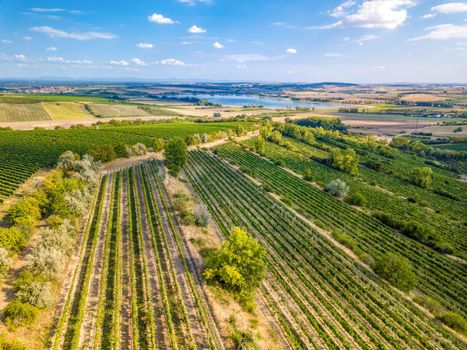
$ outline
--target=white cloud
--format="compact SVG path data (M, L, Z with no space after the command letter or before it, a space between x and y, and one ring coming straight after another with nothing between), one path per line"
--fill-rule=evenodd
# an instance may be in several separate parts
M145 49L150 49L154 48L154 45L150 43L139 43L136 45L138 48Z
M86 65L94 63L90 60L82 59L78 59L72 60L61 57L53 56L55 57L48 57L47 60L49 62L55 63L72 64L86 64Z
M196 5L197 3L208 4L212 4L213 2L213 0L178 0L178 2L184 4L192 6Z
M157 64L175 66L186 66L188 65L184 62L183 61L172 58L167 58L169 59L164 59L160 61L154 62Z
M10 44L13 42L11 40L3 39L1 40L0 41L2 44Z
M206 29L199 27L195 25L194 25L188 29L188 33L189 32L193 34L197 34L206 33L207 31Z
M36 32L43 33L53 38L59 38L72 39L84 41L85 40L104 39L108 40L117 38L117 36L111 33L99 32L95 31L83 32L67 32L63 30L58 29L47 26L40 26L38 27L34 27L30 28L31 31Z
M147 65L144 61L139 58L132 58L131 61L133 64L141 66L147 66Z
M53 46L48 48L47 47L46 51L49 52L57 51L58 49L55 47Z
M467 12L467 3L458 2L454 2L452 3L447 3L435 6L430 9L429 13L428 13L422 17L426 19L428 18L432 18L439 14L447 14L458 13Z
M271 58L260 54L239 54L237 55L228 55L225 57L227 60L234 61L241 64L249 62L258 61L267 61Z
M327 25L316 27L310 27L314 29L330 29L345 26L368 28L395 29L404 23L408 16L407 9L415 5L414 0L365 0L354 13L347 13L347 9L354 4L351 2L347 1L333 10L330 14L334 17L340 18L337 22Z
M129 64L129 62L124 60L111 60L110 63L111 65L124 66L128 66Z
M213 47L217 49L223 49L224 47L224 45L220 44L222 43L216 42L214 44L213 42Z
M21 54L16 54L13 56L16 61L25 62L27 61L27 57L25 55Z
M175 21L169 18L165 17L161 14L153 13L152 15L148 17L148 20L151 22L159 24L171 24L175 23Z
M32 13L33 12L40 13L57 13L61 12L75 14L82 14L82 11L76 10L69 10L61 8L31 8Z
M453 40L451 39L466 40L467 38L467 25L443 24L435 26L425 29L430 32L425 35L409 39L409 41L415 41L428 39L431 40Z
M378 35L372 34L366 34L368 35L363 35L359 37L354 38L346 37L345 36L344 41L348 43L353 43L362 46L366 42L378 39L379 37Z
M182 41L181 44L184 45L191 45L194 43L190 41Z
M287 54L296 54L298 51L296 49L292 48L288 48L286 51Z

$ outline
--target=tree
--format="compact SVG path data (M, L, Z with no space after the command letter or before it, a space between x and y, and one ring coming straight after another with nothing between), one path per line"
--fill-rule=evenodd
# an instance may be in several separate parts
M408 259L395 253L387 253L377 259L373 270L381 277L390 282L391 284L400 289L407 292L411 290L416 285L418 280L411 263Z
M195 210L194 215L195 224L198 226L204 227L207 226L208 223L209 213L207 209L204 205L201 205Z
M187 145L183 139L178 137L172 139L166 144L164 153L166 161L167 167L172 175L176 176L179 172L182 167L186 164L188 157Z
M332 181L325 187L325 191L337 198L342 198L346 196L349 190L347 184L343 181L339 179L337 179Z
M16 327L25 325L29 325L35 322L37 317L38 309L34 306L27 303L22 303L21 301L16 299L8 304L6 308L4 309L3 314L4 315L6 324L11 327Z
M307 168L304 170L303 179L306 181L313 181L313 174L311 168Z
M38 308L45 308L49 306L52 301L52 286L50 281L46 277L39 275L40 276L35 276L31 273L27 271L23 271L15 282L15 286L18 288L15 295L17 299L24 303L28 303Z
M218 250L212 252L206 259L206 268L203 273L204 278L209 282L214 282L219 284L225 289L234 293L241 301L247 301L252 294L259 286L265 276L266 264L266 249L256 240L248 236L247 232L237 227L233 228L228 238Z
M161 138L156 138L154 141L154 148L153 146L154 152L159 152L163 150L165 146L165 140Z
M411 178L412 183L420 187L426 188L427 187L431 185L432 181L433 170L429 167L418 167L420 168L416 168L412 171Z
M266 143L265 145L265 140L261 135L257 137L255 144L255 148L257 153L261 155L264 155L265 153Z
M358 155L354 149L347 149L343 152L338 149L334 149L331 153L331 163L333 167L337 169L348 173L352 175L358 175Z
M0 277L3 277L7 272L9 268L11 262L9 257L8 250L2 247L0 247Z
M465 319L460 315L454 312L449 312L449 311L443 313L436 318L448 326L459 332L463 334L467 334L467 323Z
M104 144L98 146L89 152L92 157L96 160L98 161L102 161L104 163L109 162L115 159L116 155L114 147L110 144Z
M143 155L147 154L147 148L144 144L140 143L138 143L130 147L135 155Z
M345 200L348 204L363 207L365 207L367 201L366 197L362 194L358 192L356 192L346 197Z

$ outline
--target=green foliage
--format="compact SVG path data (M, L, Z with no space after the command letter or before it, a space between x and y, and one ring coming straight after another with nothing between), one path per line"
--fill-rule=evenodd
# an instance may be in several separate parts
M340 121L342 120L335 118L336 119L328 118L311 117L311 118L295 120L294 123L300 126L308 127L312 128L316 128L320 127L326 130L335 130L343 132L347 132L347 126Z
M207 209L204 205L201 205L195 210L194 215L195 224L198 226L202 227L206 227L208 223L209 215L209 213Z
M418 222L414 221L411 221L406 223L402 229L402 233L418 241L427 243L430 242L437 241L439 238L434 230Z
M255 336L250 332L237 329L234 329L231 334L231 338L234 343L234 348L237 350L258 350L260 349L257 343Z
M38 308L34 306L27 303L23 303L18 300L14 300L8 304L4 310L5 323L10 327L14 328L33 324L37 318Z
M38 308L45 308L50 305L52 298L51 292L52 286L48 278L44 276L40 275L34 275L28 271L22 271L19 277L15 280L15 285L17 289L15 296L17 300L21 301L23 303L27 303L32 305Z
M54 229L57 228L64 223L64 219L61 217L57 215L52 215L47 218L47 224L50 228Z
M343 151L339 149L332 149L330 161L332 166L337 169L348 173L352 175L358 175L358 163L359 159L357 154L355 150L350 148Z
M26 346L19 342L15 340L7 340L2 334L0 337L0 350L27 350Z
M335 240L337 241L346 247L352 250L353 252L356 248L356 242L348 235L344 233L337 231L333 231L332 234Z
M379 276L387 280L396 287L406 292L410 291L417 283L417 277L413 270L411 262L406 258L394 253L387 253L376 260L374 270Z
M154 143L153 148L154 152L159 152L165 149L165 143L164 139L160 138L156 138L154 141Z
M258 136L256 139L255 144L255 149L258 154L263 155L265 154L266 144L265 140L262 136Z
M10 262L8 250L2 247L0 247L0 277L3 277L7 272L10 266Z
M303 175L303 179L306 181L313 181L313 176L312 169L310 168L306 168L304 171Z
M366 197L362 194L358 192L356 192L346 197L345 200L348 204L357 206L364 207L366 206L367 201Z
M411 179L412 183L420 187L421 187L425 188L430 186L432 182L433 172L433 170L429 167L418 167L413 170L411 174Z
M7 217L8 221L12 224L16 224L20 218L29 217L33 218L34 221L40 218L41 214L38 201L34 197L30 196L26 196L21 199L11 206L8 212Z
M237 227L233 228L228 238L218 250L211 253L206 259L206 268L203 274L204 278L209 282L214 282L218 283L225 289L234 293L240 300L245 301L249 299L254 291L258 288L265 276L266 262L266 250L259 242L254 239L249 237L245 231Z
M332 195L333 196L338 198L342 198L346 196L349 190L349 189L346 183L339 179L337 179L332 181L325 187L325 191Z
M449 327L463 334L467 334L467 323L465 319L460 315L454 312L447 311L436 318L445 324Z
M20 230L16 227L12 227L10 228L0 228L0 247L4 248L11 251L19 251L23 247L26 242L28 237Z
M445 311L443 306L436 300L428 296L421 295L419 296L414 297L413 301L426 309L431 313L434 315L439 315Z
M166 161L167 167L173 175L177 175L181 169L187 162L188 156L187 146L183 139L179 138L172 139L166 144L164 153Z
M89 152L90 155L97 161L101 161L104 163L109 162L116 158L116 153L114 148L115 147L110 144L104 144L96 147Z

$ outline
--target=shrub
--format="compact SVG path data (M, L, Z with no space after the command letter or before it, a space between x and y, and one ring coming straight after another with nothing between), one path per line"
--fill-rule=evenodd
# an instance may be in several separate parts
M38 220L41 216L41 214L38 201L34 197L30 196L26 196L21 199L11 206L8 212L7 217L8 221L12 224L16 224L20 218L30 217L34 220Z
M439 315L444 312L444 309L442 305L436 300L428 296L418 296L414 297L413 301L426 309L434 315Z
M38 308L44 308L48 307L51 303L52 299L52 293L51 295L52 286L50 282L46 277L39 275L40 276L35 276L31 273L27 271L23 271L15 282L15 286L18 288L15 295L17 299L24 303L30 304Z
M358 175L358 163L359 159L357 154L354 149L346 149L344 152L338 149L334 149L331 153L331 157L330 160L333 167L337 169L348 173L352 175Z
M394 253L387 253L376 260L374 270L379 276L385 279L397 288L407 292L411 290L417 284L417 277L413 270L411 262L406 258Z
M145 145L141 143L134 144L136 145L131 146L132 151L134 155L143 155L147 154L148 150L146 146Z
M439 320L449 327L463 334L467 334L467 323L465 319L460 315L454 312L448 312L450 311L446 312L445 312L437 317L438 321Z
M334 196L334 197L341 198L345 197L348 192L349 188L345 182L339 179L337 179L332 181L325 187L325 191Z
M7 249L0 247L0 277L4 276L7 272L9 268L10 264L9 254L8 253Z
M186 164L188 158L188 154L187 147L183 139L179 138L173 138L166 144L164 153L166 161L167 167L172 175L176 176L184 165Z
M414 169L411 174L411 179L412 183L420 187L426 188L427 187L431 185L432 180L433 170L429 167L420 167Z
M0 337L0 349L5 350L27 350L26 346L19 342L15 340L9 340L5 339L3 335L1 336Z
M27 303L23 303L18 300L14 300L5 307L4 311L4 315L7 326L15 328L15 327L24 326L30 325L36 321L38 310L38 308L34 306Z
M64 220L60 217L57 215L52 215L48 218L47 219L47 225L52 229L54 229L58 227L63 224Z
M260 349L258 345L254 335L250 332L236 329L231 333L231 338L235 346L235 349L242 350L258 350Z
M433 248L439 252L445 254L450 254L454 253L455 250L453 245L451 243L447 242L436 242Z
M312 170L309 168L308 168L304 170L303 179L306 181L313 181L313 177Z
M356 242L350 237L346 234L341 232L335 231L333 231L332 234L335 240L337 241L348 248L352 250L355 250L356 246Z
M44 275L51 279L55 278L56 275L60 272L64 265L65 261L65 256L62 252L55 248L49 247L40 247L33 252L33 253L26 256L26 269L36 275Z
M421 223L415 221L411 221L406 223L402 229L402 233L407 236L423 243L427 243L431 241L436 241L438 238L438 236L434 230L421 224Z
M206 267L203 273L204 278L209 282L215 282L221 285L225 289L234 293L236 297L243 301L247 301L259 286L265 276L266 262L266 250L258 241L248 236L245 231L237 227L233 228L228 238L219 249L212 252L206 259Z
M27 236L20 230L16 227L12 227L10 228L0 228L0 247L4 248L8 250L17 251L23 247L27 240Z
M345 200L348 204L357 206L364 207L366 206L367 201L365 196L358 192L356 192L346 197Z
M153 148L154 152L159 152L163 150L164 150L165 144L165 140L161 138L156 138L154 141L154 143Z
M109 162L116 158L116 153L114 147L110 144L103 144L105 145L100 145L95 148L88 153L97 161L101 161L104 163Z
M200 205L195 211L194 216L195 223L197 226L206 227L208 223L209 215L209 213L207 209L204 205Z

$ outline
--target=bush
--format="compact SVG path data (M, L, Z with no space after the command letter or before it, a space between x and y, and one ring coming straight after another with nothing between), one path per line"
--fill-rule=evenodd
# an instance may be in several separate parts
M154 152L159 152L163 150L164 150L165 144L165 140L161 138L156 138L154 141L154 143L153 148Z
M386 254L377 259L375 263L374 270L379 276L385 279L397 288L407 292L411 290L417 283L417 277L413 270L411 262L406 258L394 253L386 253Z
M366 206L367 201L365 196L358 192L356 192L346 197L345 200L348 204L357 206L364 207Z
M420 168L416 168L412 171L411 178L411 182L417 186L425 188L431 185L433 173L433 170L429 167L418 167Z
M10 261L9 256L7 249L0 247L0 277L2 277L6 274L8 270L10 265Z
M0 336L0 349L5 350L27 350L26 346L19 342L15 340L8 340L3 337L5 336Z
M27 236L20 230L16 227L12 227L10 228L0 228L0 247L4 248L11 251L18 251L24 246L27 241Z
M35 221L41 217L41 213L38 201L34 197L30 196L26 196L21 199L11 206L8 212L7 217L8 221L12 224L16 224L19 220L23 218L30 217Z
M207 209L204 205L200 205L195 211L194 216L195 224L198 226L202 227L206 227L208 223L209 215L209 213Z
M425 226L418 222L414 221L411 221L406 223L402 229L402 233L407 236L423 243L426 243L438 240L438 236L434 230Z
M103 144L105 145L100 145L95 148L88 153L96 160L104 163L109 162L116 158L116 153L114 147L110 144Z
M442 305L436 300L428 296L417 296L412 300L416 303L420 305L426 309L434 315L439 315L445 311Z
M65 256L62 252L55 248L51 247L40 247L37 249L35 249L33 253L26 256L26 266L27 270L36 275L44 275L51 279L55 278L64 266L65 260Z
M48 218L47 219L47 225L52 229L54 229L58 227L63 224L64 220L60 217L57 215L52 215Z
M145 145L141 143L134 144L136 145L131 146L132 151L134 155L143 155L147 154L148 150L146 146Z
M347 234L336 231L333 231L332 234L335 240L348 248L354 251L356 247L356 242L350 237Z
M246 232L237 227L233 228L228 238L219 249L212 252L206 259L206 267L203 273L204 278L209 282L214 282L219 284L225 289L234 293L235 296L242 301L248 301L254 291L258 288L265 276L266 264L266 249L256 240L248 236Z
M338 198L342 198L345 197L348 192L349 188L345 182L339 179L337 179L332 181L325 187L325 191L332 195L333 196Z
M303 179L306 181L313 181L313 174L311 169L309 168L308 168L304 170Z
M52 299L52 286L50 282L46 277L39 275L40 276L35 276L31 273L27 271L23 271L15 282L15 286L18 288L15 295L17 299L23 303L27 303L32 305L38 308L44 308L48 307L51 303Z
M441 253L446 254L453 254L455 250L453 245L451 243L447 242L436 242L433 247L436 250Z
M4 311L4 315L7 326L15 328L21 326L25 326L30 325L36 321L38 310L38 308L34 306L27 303L23 303L18 300L14 300L5 307Z
M467 323L465 319L460 315L454 312L444 312L444 313L438 316L437 319L439 320L449 327L463 334L467 334Z

